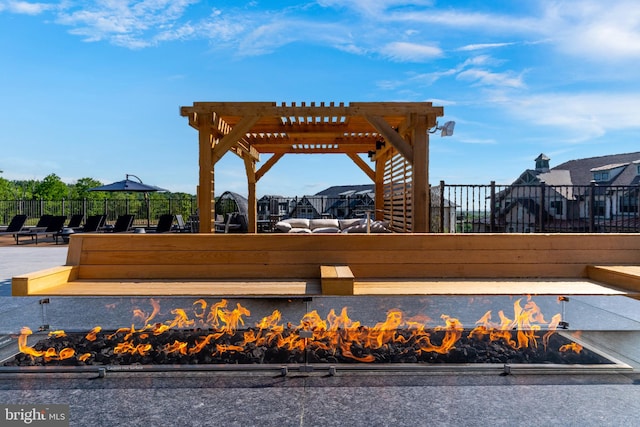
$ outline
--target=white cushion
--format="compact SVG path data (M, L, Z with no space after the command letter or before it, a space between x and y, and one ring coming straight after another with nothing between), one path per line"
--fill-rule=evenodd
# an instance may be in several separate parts
M339 228L339 223L337 219L311 219L309 222L309 226L308 226L312 231L317 228L327 228L325 227Z
M292 228L309 228L309 219L303 218L289 218L282 221L290 224Z
M294 227L288 232L291 233L302 233L300 234L307 233L311 233L312 231L308 228Z
M371 222L369 229L370 229L370 233L391 233L391 231L385 227L383 222L377 221L375 222ZM341 231L344 233L367 233L367 227L366 220L364 224L356 224Z
M366 225L360 224L356 224L345 228L340 232L345 233L366 233L367 231Z
M353 218L351 219L343 219L339 220L339 227L342 231L343 230L354 225L360 224L363 220L359 218Z
M391 233L391 229L390 231L385 225L385 222L377 221L373 223L372 222L370 229L371 233Z
M292 228L291 224L288 223L284 221L278 221L274 226L278 231L286 233L290 231Z
M317 227L319 228L314 228L312 231L312 233L339 233L340 231L341 230L337 227Z

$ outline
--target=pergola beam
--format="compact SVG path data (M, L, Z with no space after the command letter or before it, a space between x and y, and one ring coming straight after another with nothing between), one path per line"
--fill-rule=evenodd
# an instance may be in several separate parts
M376 179L375 178L375 173L373 169L367 164L365 163L363 159L356 154L348 153L347 154L348 156L375 184Z
M271 169L271 167L277 163L284 155L285 154L274 154L274 155L270 157L260 169L256 172L256 181L259 181L266 172Z
M366 118L383 136L388 141L398 150L406 160L411 163L413 160L413 148L401 137L399 133L388 124L382 117L376 116L371 116L367 115Z
M223 155L233 147L251 128L255 123L259 120L260 116L255 115L253 116L248 116L244 117L232 128L230 132L223 137L214 147L213 160L214 163L221 159Z

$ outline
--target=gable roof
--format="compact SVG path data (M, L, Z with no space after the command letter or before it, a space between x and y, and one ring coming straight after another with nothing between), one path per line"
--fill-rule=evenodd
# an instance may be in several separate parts
M627 164L631 164L640 159L640 152L627 153L571 160L552 168L551 171L561 170L565 170L569 171L572 185L588 185L593 178L592 174L592 170L597 169L604 170L612 168L616 165ZM629 185L637 174L635 168L631 168L627 167L621 174L617 176L613 182L622 185Z
M375 188L374 184L364 184L362 185L349 185L333 186L319 192L314 195L317 196L322 196L337 197L344 193L351 191L355 194L361 192L374 192Z

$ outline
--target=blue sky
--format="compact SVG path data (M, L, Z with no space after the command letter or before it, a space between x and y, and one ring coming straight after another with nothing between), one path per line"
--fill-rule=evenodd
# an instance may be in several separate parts
M90 176L106 183L123 179L126 173L136 174L145 182L176 191L194 193L198 178L197 133L179 113L179 108L200 101L337 102L430 101L445 108L445 116L439 121L456 120L454 137L430 137L430 181L457 184L510 183L543 152L551 158L551 166L576 158L640 151L640 7L636 0L516 1L427 1L423 0L211 1L182 0L29 2L0 0L0 108L1 176L8 179L40 179L53 172L69 183ZM369 183L365 174L344 155L286 155L258 182L257 194L310 195L332 185ZM229 153L216 165L216 194L229 190L247 194L243 162Z

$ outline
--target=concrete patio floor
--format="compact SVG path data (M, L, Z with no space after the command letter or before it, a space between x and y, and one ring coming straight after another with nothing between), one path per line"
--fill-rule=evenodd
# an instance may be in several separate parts
M520 374L502 375L495 373L360 372L338 371L333 377L324 372L292 372L283 377L273 372L109 372L101 379L94 373L9 373L0 371L0 404L70 404L71 426L159 425L202 426L208 425L251 426L483 426L488 425L523 426L633 426L640 422L640 302L624 297L575 297L570 314L572 329L586 325L591 328L583 337L597 342L634 368L630 371L596 374ZM36 297L11 297L11 277L65 263L66 246L41 245L0 246L0 336L15 332L19 326L28 326L35 330L44 322L57 322L60 309L77 312L62 323L74 325L74 319L85 319L99 303L99 299L53 298L47 313ZM593 328L594 315L600 326Z

